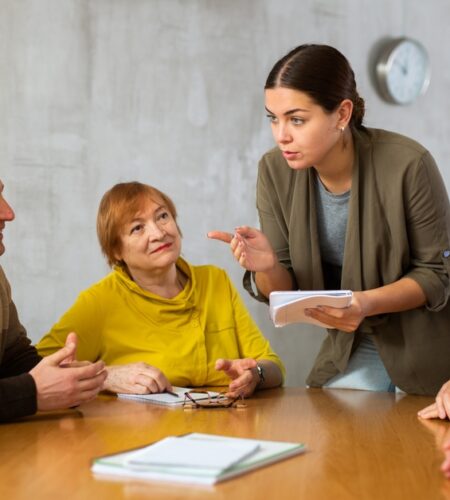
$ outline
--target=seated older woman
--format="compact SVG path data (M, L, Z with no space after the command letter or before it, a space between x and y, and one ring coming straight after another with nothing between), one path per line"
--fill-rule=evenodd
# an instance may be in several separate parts
M62 347L69 332L74 331L78 334L78 353L80 359L103 360L107 366L108 375L103 388L113 392L152 393L171 390L171 384L182 386L228 386L229 396L250 396L256 388L267 388L282 385L284 366L250 316L237 292L224 271L211 265L193 266L180 257L181 247L181 235L176 220L176 209L170 198L153 187L136 182L117 184L105 194L100 204L97 220L97 231L102 251L113 268L112 272L100 281L81 293L74 304L42 339L37 346L40 355L49 355Z

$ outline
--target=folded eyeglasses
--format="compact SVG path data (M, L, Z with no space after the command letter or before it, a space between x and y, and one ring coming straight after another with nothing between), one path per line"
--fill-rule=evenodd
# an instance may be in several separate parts
M203 408L207 409L228 408L235 408L239 409L248 407L247 405L243 400L243 396L238 396L234 398L228 397L225 392L222 392L217 395L211 395L210 392L203 390L194 390L183 393L185 397L183 404L183 408L188 410L190 409ZM194 399L193 394L205 394L207 397L200 399Z

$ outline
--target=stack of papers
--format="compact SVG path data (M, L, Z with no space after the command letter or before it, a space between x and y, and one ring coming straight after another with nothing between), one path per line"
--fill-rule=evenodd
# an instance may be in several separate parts
M352 291L348 290L322 290L320 291L300 291L274 292L270 293L269 300L270 305L269 312L271 319L276 327L281 327L293 323L308 323L324 327L329 329L330 326L305 315L305 309L314 308L321 305L339 308L344 308L350 305L352 298Z
M95 459L92 466L92 471L96 474L114 476L131 477L140 479L203 484L213 484L259 467L303 452L305 448L304 444L256 440L226 437L199 433L194 433L183 436L177 437L168 437L154 444L140 449L99 458Z
M117 396L122 399L130 399L142 402L150 403L169 406L178 406L183 405L185 398L185 393L190 391L190 395L194 400L208 399L208 395L204 393L199 393L191 392L192 388L179 387L173 386L172 391L176 396L167 392L151 394L138 394L118 393ZM216 397L219 393L208 390L210 397Z
M127 466L139 470L156 469L169 470L173 473L185 474L187 470L193 471L203 469L216 476L253 453L259 448L259 444L253 441L239 440L227 441L192 437L187 438L168 437L132 455L126 462Z

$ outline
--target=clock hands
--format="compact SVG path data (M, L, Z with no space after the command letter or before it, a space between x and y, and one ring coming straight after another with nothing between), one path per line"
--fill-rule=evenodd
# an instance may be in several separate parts
M402 73L402 74L406 76L408 72L408 66L407 62L404 62L397 60L393 62L395 63L394 64L398 66L400 69Z

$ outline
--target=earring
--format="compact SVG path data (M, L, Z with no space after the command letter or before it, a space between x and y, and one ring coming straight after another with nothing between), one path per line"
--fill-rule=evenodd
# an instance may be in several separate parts
M342 133L344 132L345 128L343 125L340 129Z

